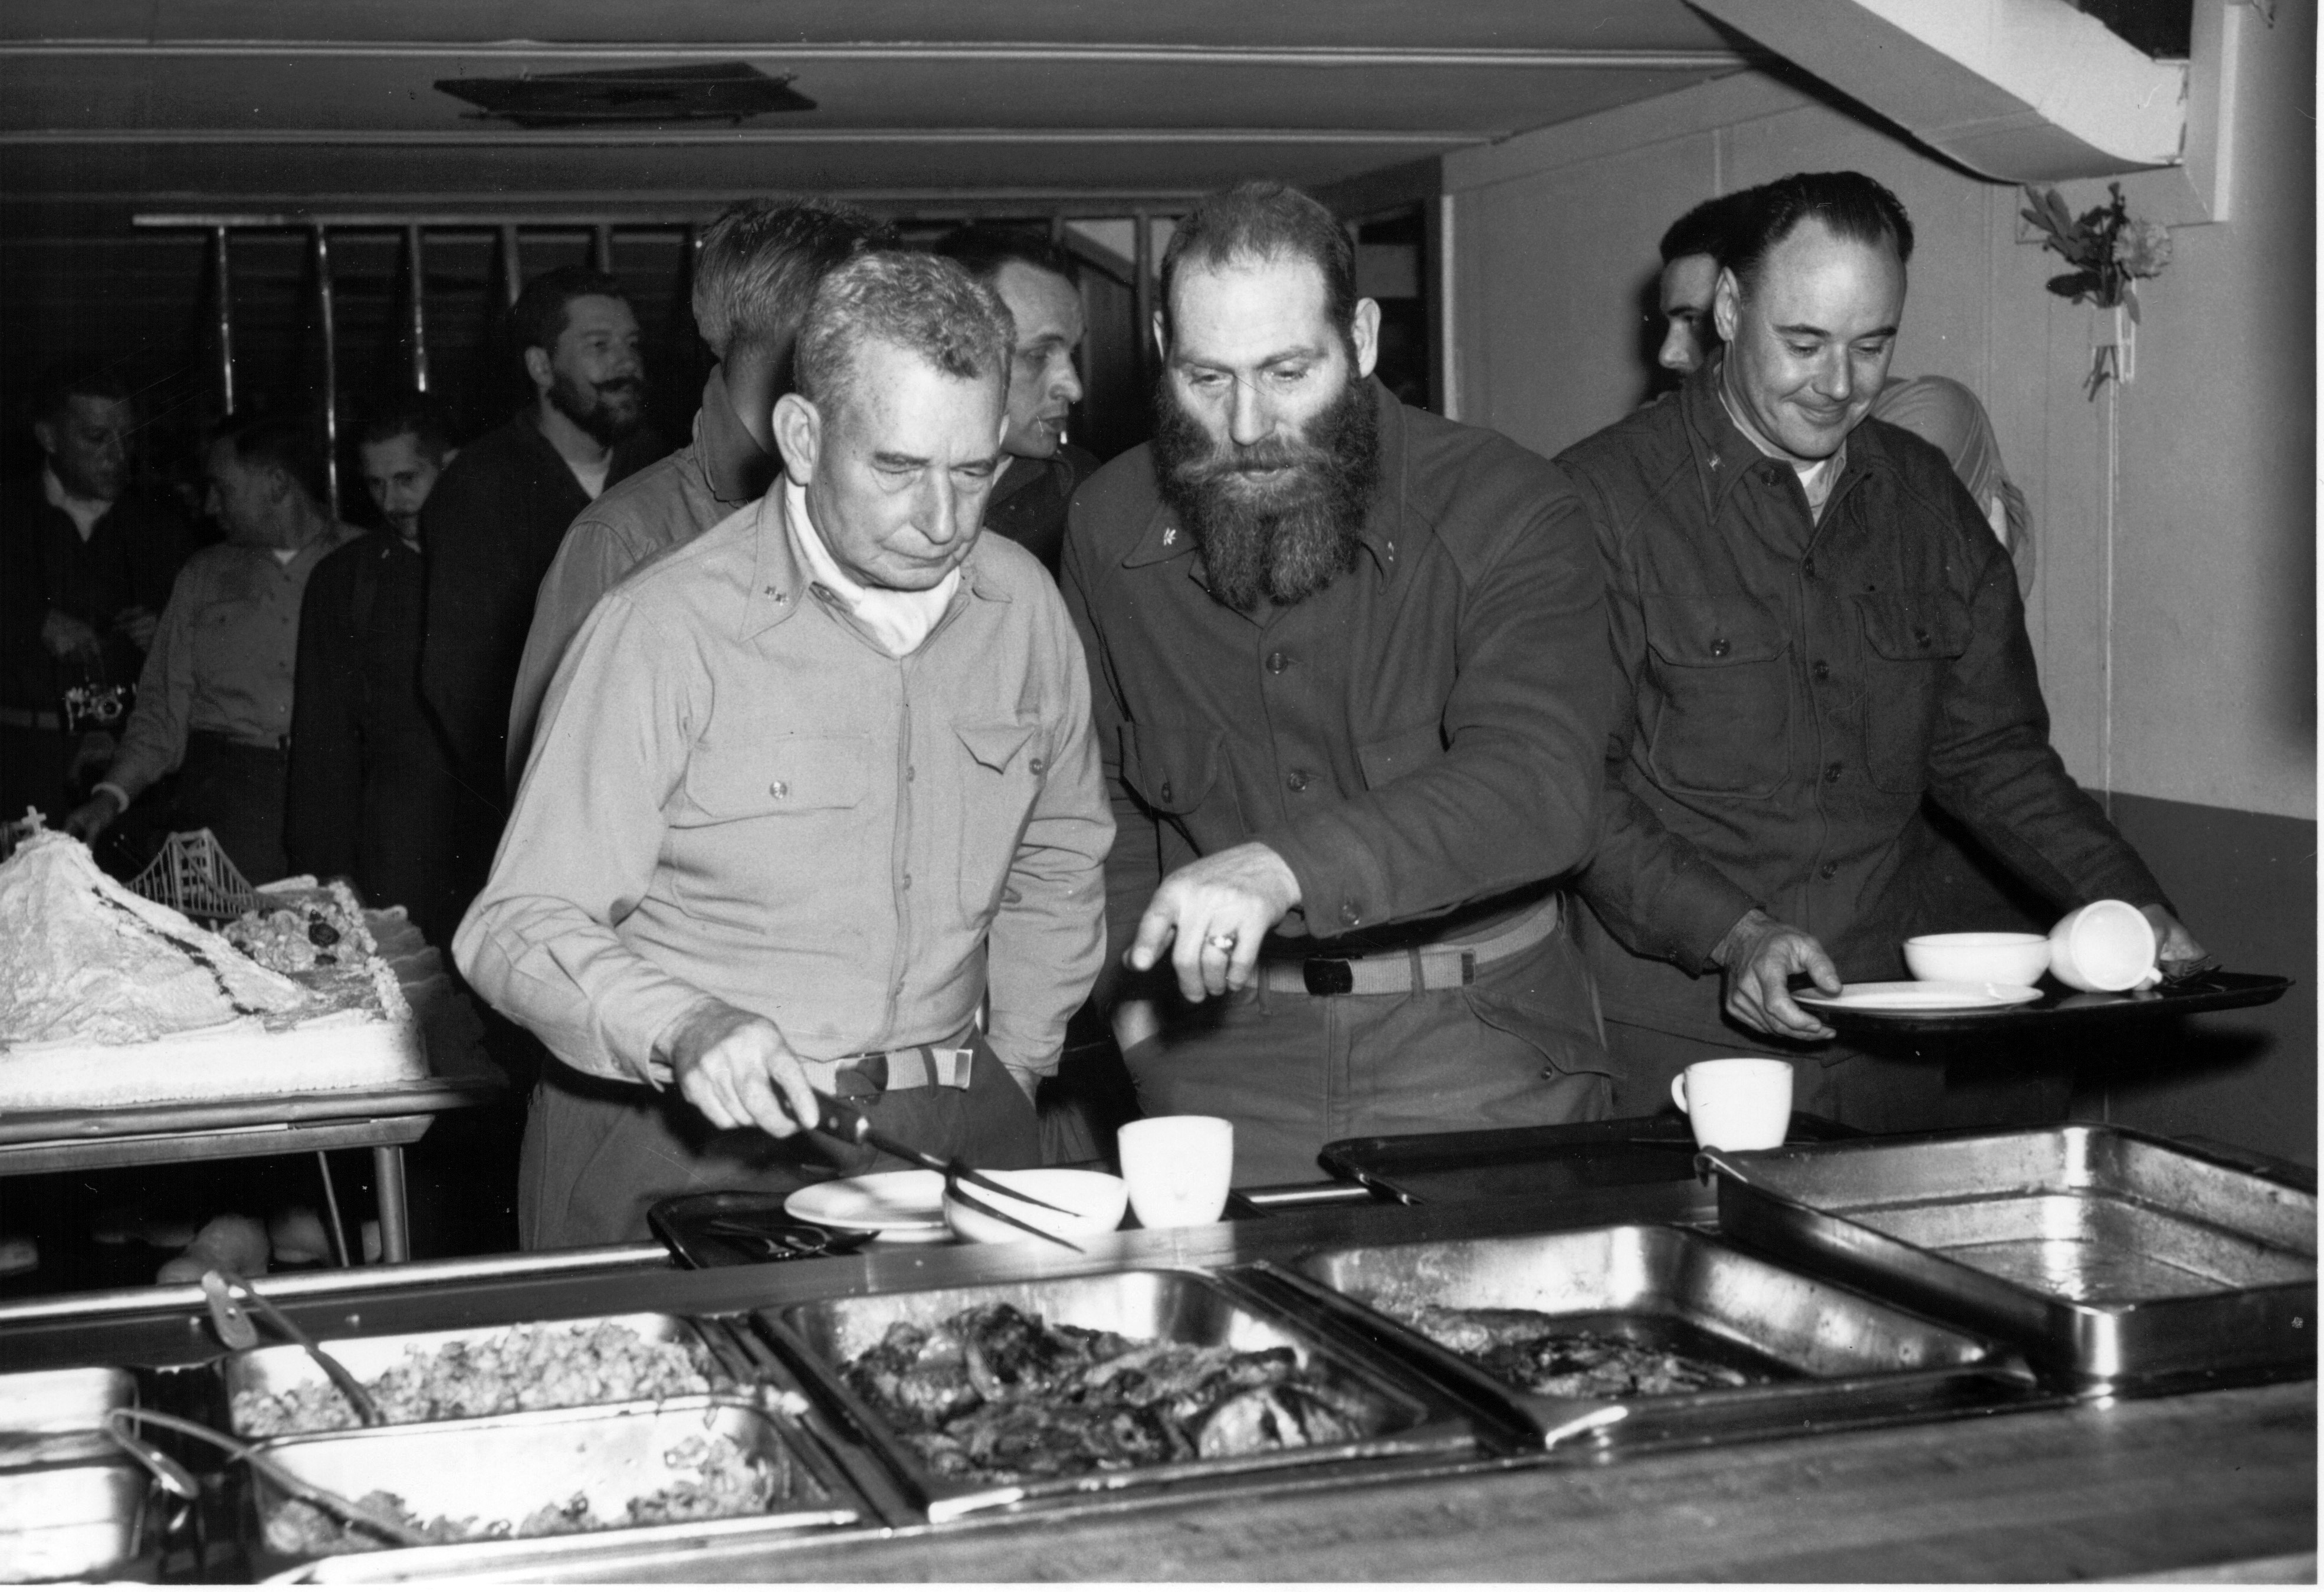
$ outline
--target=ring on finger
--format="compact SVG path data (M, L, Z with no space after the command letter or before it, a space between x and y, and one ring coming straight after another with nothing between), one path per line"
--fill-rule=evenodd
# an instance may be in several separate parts
M1235 950L1239 938L1231 932L1210 934L1205 941L1206 947L1230 955Z

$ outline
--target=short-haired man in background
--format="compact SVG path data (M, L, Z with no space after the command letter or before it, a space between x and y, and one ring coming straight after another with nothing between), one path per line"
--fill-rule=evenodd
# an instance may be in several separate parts
M1584 970L1561 909L1556 882L1586 859L1597 833L1608 689L1601 577L1582 504L1555 467L1497 435L1402 406L1374 379L1378 305L1357 297L1350 234L1315 200L1281 183L1254 182L1204 198L1181 223L1165 254L1156 333L1164 362L1155 441L1109 464L1076 497L1063 580L1097 676L1096 715L1120 831L1107 869L1113 950L1140 976L1168 962L1175 979L1125 980L1113 1023L1144 1107L1233 1120L1238 1182L1312 1179L1322 1145L1347 1136L1589 1119L1604 1115L1610 1089Z
M467 445L436 485L421 515L428 575L420 669L421 695L446 738L457 778L491 819L459 839L465 891L472 895L488 868L507 800L505 750L512 696L538 589L572 520L605 490L666 452L646 420L644 368L636 317L619 281L605 273L572 265L545 272L527 283L511 313L533 396L508 422Z
M1085 333L1085 316L1071 256L1052 242L989 225L957 228L936 243L936 252L958 262L1001 297L1015 324L1005 444L1010 460L985 508L985 529L1027 547L1053 575L1057 573L1069 508L1074 492L1100 465L1096 456L1065 440L1070 410L1084 394L1076 362Z
M798 1135L817 1114L812 1088L851 1098L885 1131L932 1152L1010 1167L1039 1159L1032 1096L1102 959L1102 866L1111 833L1089 720L1088 669L1056 590L1021 548L979 534L983 502L1000 471L1010 328L1000 301L954 264L924 255L877 252L842 264L818 288L774 422L787 473L762 501L640 569L595 607L552 681L502 855L455 942L458 963L478 991L555 1054L527 1123L520 1206L525 1244L540 1247L642 1239L654 1201L702 1189L786 1190L880 1164L875 1155Z
M598 599L646 558L693 538L762 495L782 468L771 428L774 403L791 386L793 345L816 287L829 269L885 240L885 226L852 207L819 200L779 205L761 198L732 205L702 235L695 263L691 302L697 332L719 362L708 375L689 444L611 488L571 523L539 588L510 706L507 768L512 791L521 778L540 704L566 648Z
M321 441L309 417L291 413L228 418L215 433L206 460L211 506L227 538L190 557L177 578L139 679L137 700L116 754L90 799L72 812L67 828L92 842L163 775L178 774L170 828L211 830L240 872L254 884L289 872L283 841L288 759L300 607L308 582L324 557L361 533L334 520L326 505Z
M1682 377L1699 368L1718 341L1711 321L1712 299L1720 262L1731 249L1733 234L1750 202L1748 190L1709 198L1689 210L1666 230L1658 245L1662 264L1656 287L1663 334L1655 358L1660 368Z
M1618 696L1607 753L1607 825L1580 889L1596 913L1589 944L1627 1107L1654 1110L1675 1072L1702 1058L1831 1039L1833 1032L1794 1000L1787 980L1804 973L1828 996L1842 981L1898 977L1901 940L1922 930L1923 796L1955 814L2030 884L2062 905L2116 896L2144 907L2172 963L2202 956L2144 866L2055 755L2010 562L1942 458L1869 413L1884 381L1904 308L1913 228L1895 196L1859 172L1801 173L1760 189L1718 277L1713 313L1723 348L1669 401L1649 405L1560 456L1590 506L1606 565ZM1794 1090L1799 1107L1879 1132L1949 1125L1943 1067L1833 1046L1803 1055Z
M78 797L74 770L96 771L109 761L170 587L192 545L190 528L163 496L134 486L130 453L138 418L131 391L116 373L101 366L65 365L48 373L32 396L32 429L44 456L39 474L0 487L0 820L14 821L31 805L58 823Z
M373 410L357 433L362 475L389 529L370 531L321 560L309 583L300 613L285 838L291 868L320 876L346 875L373 906L403 906L433 944L447 945L458 920L454 837L477 821L467 814L441 738L419 700L418 674L425 579L420 533L422 506L441 469L455 455L440 416L423 396L405 393Z

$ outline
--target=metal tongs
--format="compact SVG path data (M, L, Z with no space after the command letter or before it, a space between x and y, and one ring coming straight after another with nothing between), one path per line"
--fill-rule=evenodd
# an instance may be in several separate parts
M374 1426L386 1423L372 1394L349 1370L278 1307L234 1272L219 1267L205 1272L200 1284L208 1303L212 1321L221 1340L230 1348L244 1350L255 1348L261 1339L243 1306L243 1298L277 1331L305 1351L348 1401L362 1424Z
M948 1193L968 1209L1081 1254L1081 1247L975 1197L961 1185L967 1184L1065 1216L1075 1213L999 1182L973 1168L958 1156L946 1160L877 1131L862 1113L834 1098L816 1090L820 1114L814 1126L817 1130L851 1144L864 1145L944 1174Z
M189 1502L199 1497L199 1485L183 1466L129 1428L134 1422L156 1424L217 1447L265 1476L285 1494L398 1547L425 1546L426 1539L401 1523L302 1478L268 1456L263 1449L235 1440L198 1422L153 1411L125 1407L108 1411L103 1427L115 1444L152 1472L168 1492Z

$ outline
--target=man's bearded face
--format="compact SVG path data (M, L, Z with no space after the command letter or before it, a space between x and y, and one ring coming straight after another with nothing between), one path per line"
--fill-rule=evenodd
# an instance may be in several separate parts
M586 294L573 299L567 306L567 323L549 354L546 392L549 401L577 427L601 443L611 446L633 434L643 422L645 396L639 329L630 305L618 299Z

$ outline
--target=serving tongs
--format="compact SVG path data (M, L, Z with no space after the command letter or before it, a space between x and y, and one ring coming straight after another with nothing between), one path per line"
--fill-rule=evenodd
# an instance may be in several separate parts
M285 1494L399 1548L426 1545L427 1539L401 1523L304 1479L272 1459L261 1449L227 1436L200 1423L155 1411L127 1407L113 1409L104 1416L104 1430L118 1447L149 1470L171 1494L189 1501L199 1496L199 1486L183 1466L128 1426L140 1422L156 1424L217 1447L268 1478Z
M961 1185L967 1184L1065 1216L1076 1214L1033 1195L1008 1186L971 1167L958 1156L946 1160L878 1131L860 1110L819 1091L815 1091L820 1112L815 1128L851 1145L867 1145L884 1153L943 1174L948 1194L966 1208L1081 1254L1081 1247L975 1197Z
M386 1422L371 1394L349 1370L270 1300L236 1274L220 1266L205 1272L200 1283L219 1339L230 1348L244 1350L257 1347L261 1339L243 1305L243 1298L273 1329L303 1350L347 1399L362 1424L373 1427Z

